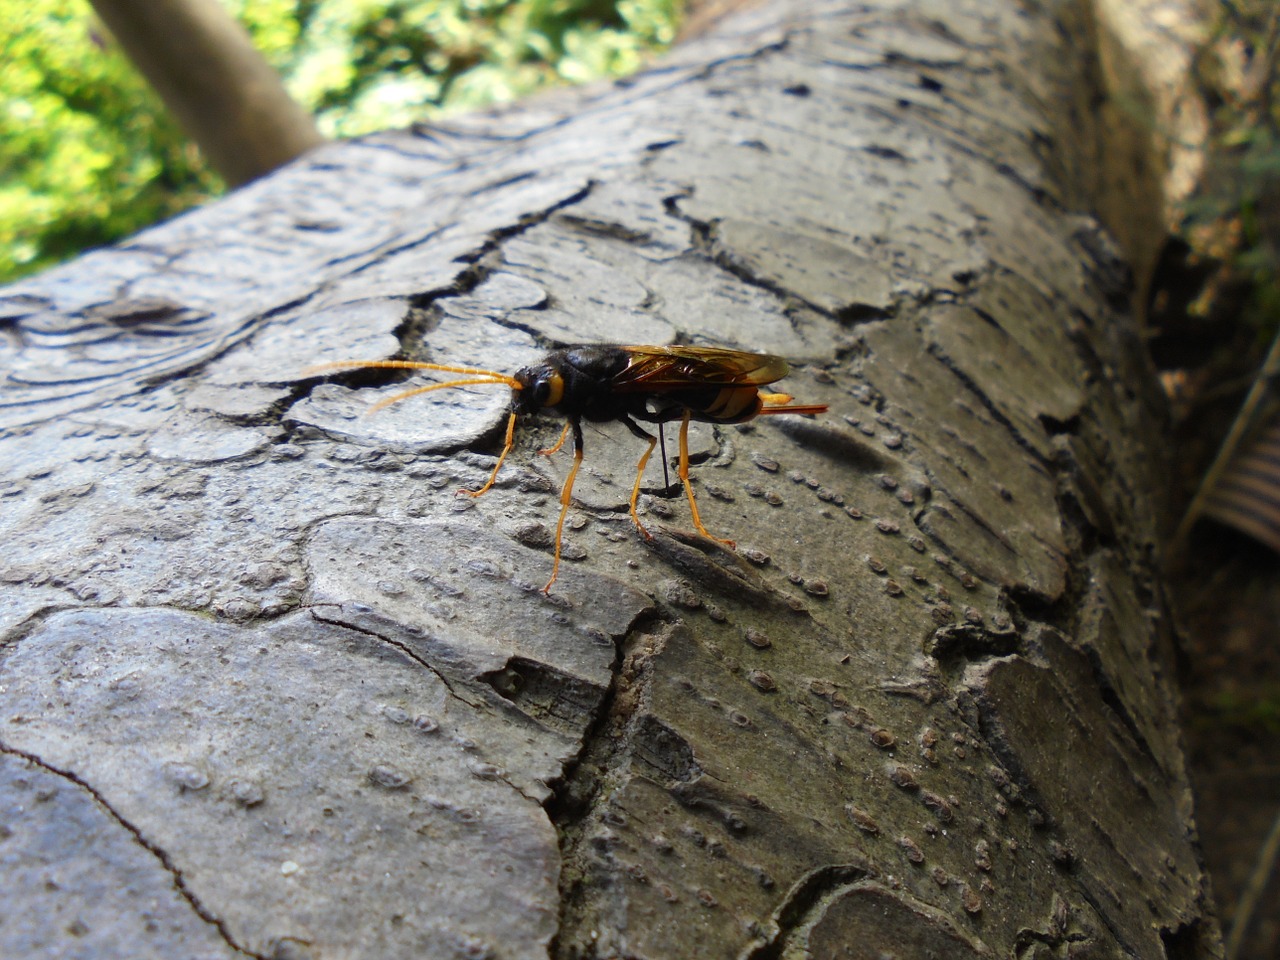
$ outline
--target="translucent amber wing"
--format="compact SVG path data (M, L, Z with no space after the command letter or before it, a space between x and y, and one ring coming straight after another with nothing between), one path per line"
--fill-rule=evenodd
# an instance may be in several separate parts
M787 362L781 357L713 347L677 346L624 346L631 363L613 379L613 388L619 392L659 392L703 386L758 386L771 383L784 377L790 371Z

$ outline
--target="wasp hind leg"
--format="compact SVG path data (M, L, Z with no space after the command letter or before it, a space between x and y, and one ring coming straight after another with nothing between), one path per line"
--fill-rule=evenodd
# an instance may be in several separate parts
M691 413L687 409L682 418L679 436L679 468L678 473L684 487L690 506L693 523L700 534L731 549L737 546L733 540L716 537L709 533L700 518L689 477L688 430L691 418Z
M647 441L648 446L638 463L636 479L634 484L629 503L631 517L636 527L646 540L653 540L652 536L640 521L637 511L637 502L644 471L659 439L650 434L628 417L624 417L623 422L634 435Z
M659 422L658 427L658 435L660 451L664 473L664 490L670 488L670 482L668 468L668 459L665 446L665 442L664 423Z
M572 429L574 441L574 460L563 487L561 497L561 509L556 527L554 559L551 577L542 590L543 594L548 594L557 577L561 558L562 532L571 499L573 486L583 459L583 438L579 420L574 419L569 421L568 427Z

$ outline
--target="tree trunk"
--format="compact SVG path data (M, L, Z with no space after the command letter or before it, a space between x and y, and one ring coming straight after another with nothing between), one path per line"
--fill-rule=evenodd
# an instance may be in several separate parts
M199 212L4 291L5 363L0 768L5 866L0 952L7 956L539 957L1214 956L1217 940L1198 854L1170 687L1171 641L1153 568L1153 490L1161 485L1159 402L1126 308L1126 272L1098 225L1065 207L1043 157L1073 150L1066 114L1088 50L1069 45L1072 4L772 2L731 20L637 78L435 127L332 146ZM318 380L301 371L323 361L401 356L512 372L559 343L713 343L788 356L794 372L779 388L830 413L694 430L694 478L704 522L736 552L689 533L688 507L651 465L640 504L653 541L636 534L625 507L641 445L620 425L588 425L559 581L542 596L567 454L540 458L561 425L529 418L495 488L477 500L455 494L484 482L500 444L509 392L499 385L436 392L363 415L403 383L385 370Z
M95 9L131 59L214 168L231 185L240 185L265 174L324 142L310 115L291 99L279 77L254 46L248 34L218 0L91 0Z

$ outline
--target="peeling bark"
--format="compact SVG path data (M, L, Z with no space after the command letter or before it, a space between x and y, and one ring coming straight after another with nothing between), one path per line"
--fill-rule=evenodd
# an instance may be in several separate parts
M0 292L5 367L0 582L0 848L7 860L0 954L18 956L494 957L1213 956L1217 950L1169 688L1170 642L1152 564L1160 411L1124 303L1123 265L1094 221L1066 209L1042 159L1069 64L1055 27L1072 7L925 3L761 5L614 88L569 92L442 126L334 145L203 210ZM455 497L491 470L508 398L490 388L436 392L365 417L363 411L404 383L382 370L317 381L301 371L326 360L404 356L511 371L561 342L712 342L783 354L796 362L783 388L830 414L694 431L695 477L706 524L739 543L734 553L688 533L687 505L650 470L642 503L652 543L636 535L626 511L637 442L623 428L589 428L559 581L542 596L565 457L542 459L560 424L528 422L496 488L478 500Z

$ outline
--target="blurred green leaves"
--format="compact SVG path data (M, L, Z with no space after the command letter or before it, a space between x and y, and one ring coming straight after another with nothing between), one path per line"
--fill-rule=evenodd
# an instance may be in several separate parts
M676 0L440 0L425 2L406 0L345 0L338 2L299 4L299 45L279 64L294 97L313 109L323 132L331 136L348 136L429 118L442 110L464 109L514 99L555 82L576 82L633 72L652 51L669 43L675 31Z
M326 136L342 137L429 120L444 113L518 98L545 86L627 74L672 40L677 22L678 0L227 0L232 11L249 30L257 46L282 75L292 96L313 113ZM0 22L5 23L6 55L0 65L0 281L9 280L128 235L217 194L222 187L94 17L86 0L0 0Z
M217 180L205 170L196 152L163 113L158 101L90 18L87 4L69 0L0 0L0 18L9 34L0 71L0 280L76 255L83 248L103 244L200 201L218 190Z

